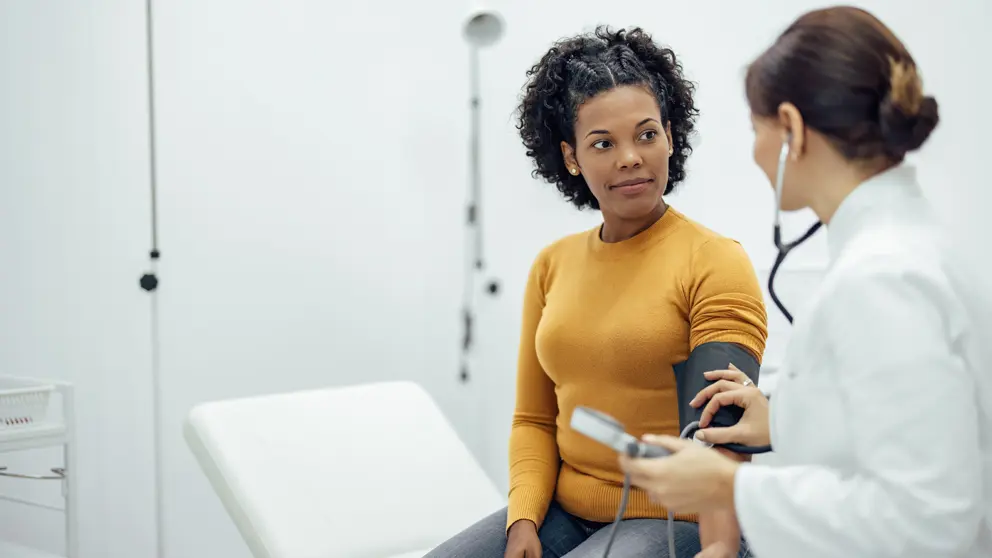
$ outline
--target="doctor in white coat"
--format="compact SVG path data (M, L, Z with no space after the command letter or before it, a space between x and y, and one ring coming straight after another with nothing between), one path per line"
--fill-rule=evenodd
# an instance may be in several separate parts
M732 508L752 551L761 558L987 558L992 556L992 332L988 328L992 311L980 279L959 266L923 196L912 167L903 162L905 154L920 147L939 121L936 100L924 95L915 62L897 38L871 14L853 8L835 8L806 13L749 67L745 86L755 128L755 160L777 186L782 210L811 208L827 228L830 266L807 312L797 321L770 401L736 370L709 372L710 379L723 379L701 392L692 405L705 405L702 426L721 405L736 404L746 409L741 422L732 428L700 430L707 443L771 444L778 457L774 466L740 462L699 444L669 437L648 437L676 452L666 459L621 460L633 483L679 513ZM711 548L699 556L723 556L720 548Z

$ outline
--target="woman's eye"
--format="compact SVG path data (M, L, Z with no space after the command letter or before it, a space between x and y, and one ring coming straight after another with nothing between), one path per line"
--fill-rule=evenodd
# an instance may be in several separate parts
M658 133L654 130L646 130L646 131L642 133L641 138L649 141L655 139Z
M591 145L596 149L605 149L609 148L611 144L610 144L609 140L600 140L595 142Z

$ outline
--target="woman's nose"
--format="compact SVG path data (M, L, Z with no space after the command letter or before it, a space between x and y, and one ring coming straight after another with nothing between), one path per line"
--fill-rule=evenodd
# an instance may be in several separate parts
M624 149L622 152L618 162L621 169L632 168L636 168L641 166L643 160L638 151L632 146Z

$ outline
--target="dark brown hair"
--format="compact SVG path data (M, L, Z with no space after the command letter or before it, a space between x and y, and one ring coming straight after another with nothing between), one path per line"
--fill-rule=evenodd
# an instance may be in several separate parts
M599 203L582 176L571 176L560 151L562 141L575 145L574 129L579 107L593 97L620 86L635 85L644 87L655 96L664 125L670 126L673 153L668 160L669 175L664 194L668 194L686 178L686 162L692 150L690 140L698 113L694 99L695 84L684 76L682 65L672 50L655 42L651 35L639 28L614 30L606 26L598 26L594 32L564 38L557 41L527 73L528 79L518 111L518 126L527 154L534 162L534 174L555 185L562 194L578 208L599 209Z
M872 159L880 156L895 162L901 161L906 153L917 149L924 143L939 122L937 101L932 97L924 96L915 61L897 37L875 17L863 10L850 7L836 7L807 13L797 20L763 53L747 68L746 93L752 114L765 117L776 116L780 104L788 102L796 106L808 127L825 135L844 156L851 160Z

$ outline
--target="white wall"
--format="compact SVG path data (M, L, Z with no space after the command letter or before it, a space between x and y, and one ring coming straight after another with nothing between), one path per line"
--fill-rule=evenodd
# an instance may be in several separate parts
M208 399L384 379L413 378L426 385L465 434L478 432L477 385L461 386L458 380L459 299L467 130L466 62L458 27L462 14L452 2L442 15L425 21L417 3L391 3L385 19L381 3L349 3L346 10L332 3L215 1L209 3L187 0L160 4L159 17L163 253L161 294L165 383L168 488L167 530L182 535L168 538L169 557L236 556L243 547L183 443L178 425L191 405ZM487 449L477 437L469 440L480 454Z
M823 2L793 1L667 3L567 1L492 1L508 23L504 40L482 54L486 251L490 276L504 287L498 297L480 296L479 347L470 384L457 381L468 126L467 52L459 30L470 3L462 0L426 5L409 2L350 3L175 0L156 4L162 264L160 292L166 487L165 543L169 558L248 555L181 440L180 421L192 404L217 398L392 378L417 379L432 392L494 479L504 486L520 300L527 269L540 246L597 222L596 214L575 212L550 186L533 181L511 117L525 72L555 38L603 23L642 25L679 51L688 73L699 82L700 134L683 192L669 200L693 218L742 241L760 270L772 263L770 189L751 160L751 133L741 87L744 65L796 15ZM84 558L153 556L148 298L135 284L146 262L148 185L144 84L144 31L140 3L100 1L88 5L0 0L0 122L0 258L0 329L0 374L10 370L74 380L81 388ZM926 86L941 102L943 123L919 162L939 209L987 237L991 231L980 213L992 201L979 182L989 116L981 109L989 80L981 71L991 44L981 32L991 9L980 0L947 2L940 11L912 12L895 0L862 1L896 29L920 61ZM52 547L48 511L29 517L0 503L0 536ZM823 237L789 258L794 283L781 289L801 294L824 261ZM767 358L776 360L787 328L776 321ZM788 222L798 234L809 215Z
M79 450L80 544L86 558L154 556L152 457L149 310L147 294L137 286L146 265L149 240L147 131L145 123L143 24L140 2L69 2L0 0L0 217L0 374L44 377L76 383ZM6 480L0 483L0 493L49 506L37 507L0 501L0 537L60 553L64 544L59 484ZM0 455L0 464L37 474L61 463L60 451Z

